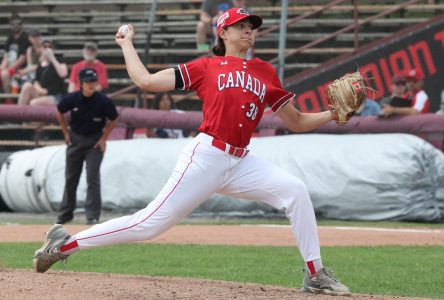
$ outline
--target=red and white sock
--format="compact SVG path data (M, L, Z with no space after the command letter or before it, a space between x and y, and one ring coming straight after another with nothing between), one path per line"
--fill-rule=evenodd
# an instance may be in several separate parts
M323 268L323 266L321 258L315 260L306 262L306 264L307 268L312 276L316 274L317 272Z
M72 237L70 237L66 243L60 247L60 252L65 255L70 255L80 250L77 243L76 239L73 235Z

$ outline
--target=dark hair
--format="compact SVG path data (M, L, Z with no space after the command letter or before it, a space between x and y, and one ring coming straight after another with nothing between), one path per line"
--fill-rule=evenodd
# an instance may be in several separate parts
M159 109L160 103L160 102L165 95L167 96L170 102L171 107L169 108L173 109L174 107L174 101L170 93L166 92L160 92L162 93L157 93L154 99L154 109Z
M47 37L44 37L41 42L42 45L46 44L50 44L54 49L54 44L52 39Z
M213 54L217 56L225 56L226 52L224 41L219 37L218 36L217 45L213 46L212 49Z
M19 20L22 24L22 19L18 13L13 13L10 18L9 21L12 22L14 20Z
M28 32L28 36L31 37L41 36L40 32L38 28L31 28Z

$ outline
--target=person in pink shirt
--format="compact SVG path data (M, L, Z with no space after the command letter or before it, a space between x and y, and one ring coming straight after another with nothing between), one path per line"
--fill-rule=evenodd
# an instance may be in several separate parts
M96 90L101 91L106 90L109 86L108 81L108 77L106 65L97 58L98 48L96 43L92 42L88 42L84 44L83 55L84 59L76 63L72 68L69 80L68 92L71 93L80 90L79 71L87 67L93 68L97 72L98 78L98 84Z

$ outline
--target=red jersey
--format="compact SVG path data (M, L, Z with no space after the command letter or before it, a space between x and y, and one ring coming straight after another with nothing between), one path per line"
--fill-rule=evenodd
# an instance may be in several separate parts
M82 60L73 65L69 81L75 83L77 91L78 89L79 91L80 87L79 72L84 68L88 67L92 68L96 70L99 84L102 86L103 90L107 89L109 87L107 69L105 64L98 60L97 59L95 63L90 63L85 60Z
M204 119L198 130L236 147L246 147L249 143L252 135L260 120L267 104L275 113L296 95L283 89L275 70L272 65L257 58L246 60L230 56L225 57L219 56L208 58L201 58L178 66L183 86L177 86L183 90L195 90L203 102L203 113Z

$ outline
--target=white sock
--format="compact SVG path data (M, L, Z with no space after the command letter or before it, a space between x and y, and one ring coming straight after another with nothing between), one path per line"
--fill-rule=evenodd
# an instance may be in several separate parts
M311 275L315 275L317 272L323 268L322 259L320 258L315 260L306 262L306 264L307 268Z

